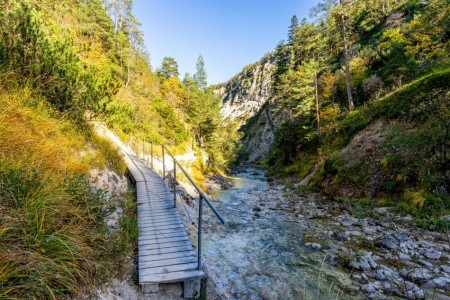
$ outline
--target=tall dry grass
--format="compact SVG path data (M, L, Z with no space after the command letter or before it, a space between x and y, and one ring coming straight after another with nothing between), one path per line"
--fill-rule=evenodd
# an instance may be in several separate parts
M90 168L109 164L119 170L123 169L123 163L114 149L106 142L82 131L67 120L59 119L54 111L27 88L15 88L10 86L0 85L0 299L42 299L71 298L87 287L100 282L115 272L123 254L119 238L108 231L104 221L106 210L105 200L102 193L93 190L85 175Z

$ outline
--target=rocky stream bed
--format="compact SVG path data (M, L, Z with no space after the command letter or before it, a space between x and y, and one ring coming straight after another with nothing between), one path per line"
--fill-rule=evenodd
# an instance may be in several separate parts
M368 217L352 216L341 204L324 200L317 196L287 189L281 185L266 182L262 170L248 169L233 178L234 187L226 190L215 189L211 191L217 207L229 221L227 226L220 226L211 213L206 212L204 238L204 255L209 284L208 293L213 299L450 299L450 249L448 232L434 232L399 224L409 222L409 216L401 217L386 207L375 208Z

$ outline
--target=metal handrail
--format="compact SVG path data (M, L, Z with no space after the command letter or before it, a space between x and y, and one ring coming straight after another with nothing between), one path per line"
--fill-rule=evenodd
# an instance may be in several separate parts
M162 154L162 162L163 166L162 170L163 174L163 181L165 178L166 169L165 166L165 151L172 159L174 164L173 168L174 202L174 207L176 207L176 166L180 167L179 168L197 191L199 195L199 201L198 224L197 228L198 230L197 238L198 262L198 270L201 270L202 264L201 254L202 252L202 231L203 199L207 203L218 219L225 225L226 221L225 219L214 206L211 202L210 198L197 184L190 176L184 168L163 144L161 144ZM151 168L153 171L153 142L150 143L151 149L150 157L151 161ZM143 158L145 158L145 140L143 140L142 149Z

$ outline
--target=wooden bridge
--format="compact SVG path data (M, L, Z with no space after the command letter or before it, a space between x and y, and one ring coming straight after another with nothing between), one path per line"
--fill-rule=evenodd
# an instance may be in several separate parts
M189 176L183 168L164 146L162 146L162 177L153 170L153 144L150 156L152 163L148 165L134 154L125 152L125 160L130 174L136 185L137 197L138 232L138 262L139 282L144 292L157 292L159 283L183 282L183 298L194 298L199 296L201 279L205 276L201 264L202 208L204 200L224 224L225 221L212 205L207 196ZM177 167L183 172L199 193L198 238L197 252L193 247L177 210L176 173ZM173 163L171 181L174 182L172 192L164 180L166 178L165 153L169 155Z

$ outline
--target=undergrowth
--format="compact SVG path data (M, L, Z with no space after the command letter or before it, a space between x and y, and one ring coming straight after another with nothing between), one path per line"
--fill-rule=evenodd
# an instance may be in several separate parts
M124 164L114 147L108 142L95 136L88 127L80 127L61 116L60 112L54 110L42 99L33 94L32 90L26 87L19 88L3 80L0 90L0 299L37 299L72 298L90 286L103 282L118 272L120 261L125 261L124 244L129 244L128 238L122 243L116 242L122 239L111 233L104 220L108 210L103 193L93 189L86 174L90 169L109 167L123 174Z

